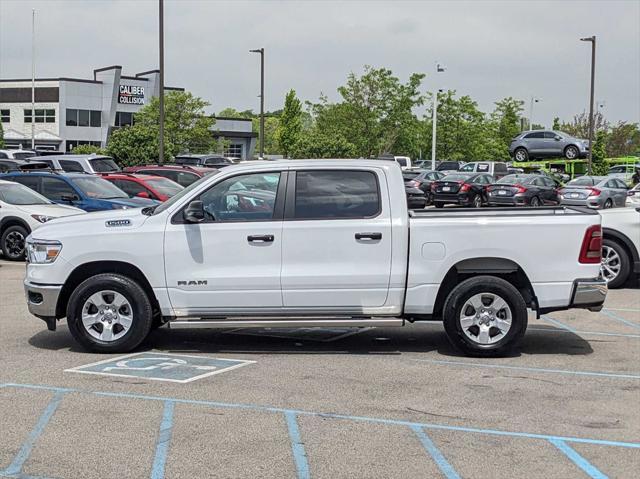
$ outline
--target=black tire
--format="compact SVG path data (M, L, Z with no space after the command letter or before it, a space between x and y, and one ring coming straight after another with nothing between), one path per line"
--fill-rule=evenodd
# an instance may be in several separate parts
M534 196L530 201L530 206L533 207L538 207L541 205L540 200L537 196Z
M14 225L7 228L2 234L0 240L0 244L4 258L10 261L23 261L25 258L25 241L29 233L25 227L18 225Z
M613 207L613 203L611 199L607 199L604 204L603 207L603 209L609 209Z
M517 148L514 152L514 160L520 162L524 162L529 161L529 156L528 151L524 148ZM518 159L518 156L522 156L523 154L523 159Z
M81 283L72 293L67 306L67 321L69 329L74 338L81 344L83 348L89 351L101 353L121 353L128 352L136 348L148 335L152 327L153 313L152 306L147 294L141 286L129 278L118 274L107 273L94 276ZM112 341L106 342L91 336L82 323L82 310L87 299L95 293L106 290L117 292L124 296L131 305L133 320L129 329L123 336Z
M579 158L579 151L577 147L573 145L570 145L565 148L564 154L565 158L570 160L574 160Z
M440 202L435 202L433 203L436 208L442 208L444 207L444 203Z
M482 202L482 197L480 194L476 194L473 198L471 202L471 206L475 208L479 208L482 207L483 201Z
M618 242L609 238L603 238L603 247L611 248L619 256L620 269L617 276L607 283L608 288L613 289L619 288L625 284L631 272L631 261L626 249Z
M445 330L448 338L454 347L468 356L487 357L504 356L518 346L525 333L528 321L526 304L520 292L510 283L500 278L486 275L470 278L457 285L448 296L445 302L443 310L443 318ZM509 307L512 315L510 328L503 338L491 344L481 344L472 340L463 331L460 320L461 311L467 300L478 294L487 293L496 295L503 299Z

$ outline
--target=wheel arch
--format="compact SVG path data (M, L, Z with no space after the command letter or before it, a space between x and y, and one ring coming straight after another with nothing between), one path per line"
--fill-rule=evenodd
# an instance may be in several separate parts
M27 222L22 219L22 218L14 216L8 216L0 220L0 236L4 232L6 228L13 226L21 226L25 228L30 235L31 229Z
M118 274L125 276L137 282L147 294L152 305L154 316L160 314L160 309L159 304L152 287L150 283L142 271L136 266L126 262L120 261L96 261L82 264L76 267L71 273L65 282L57 301L56 308L56 318L61 318L66 316L66 311L68 302L71 295L78 285L87 279L97 274L111 273Z
M461 282L467 279L475 276L488 275L498 277L507 281L517 288L522 295L528 307L537 308L537 300L531 283L528 277L522 268L514 261L506 258L494 257L482 257L478 258L471 258L460 261L452 266L446 274L437 293L433 311L433 317L441 317L445 301L453 289Z
M640 254L631 240L623 233L617 230L606 227L602 228L603 234L603 239L610 239L615 241L622 245L626 249L633 261L640 261Z

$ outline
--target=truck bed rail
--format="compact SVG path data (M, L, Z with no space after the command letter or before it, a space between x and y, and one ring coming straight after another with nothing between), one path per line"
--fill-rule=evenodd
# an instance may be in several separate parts
M433 209L425 210L409 210L409 217L417 219L435 217L439 218L448 217L464 217L493 216L511 217L512 216L544 216L567 215L583 215L581 214L595 215L599 214L596 210L584 207L574 206L551 206L547 207L516 207L454 208Z

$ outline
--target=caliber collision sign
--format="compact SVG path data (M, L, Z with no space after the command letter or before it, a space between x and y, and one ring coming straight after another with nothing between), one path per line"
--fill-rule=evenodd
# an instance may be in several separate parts
M123 104L127 104L140 105L144 104L144 87L140 86L126 85L120 85L119 90L118 103Z

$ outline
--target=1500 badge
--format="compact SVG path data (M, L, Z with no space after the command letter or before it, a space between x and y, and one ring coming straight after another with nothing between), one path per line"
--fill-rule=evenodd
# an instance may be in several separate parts
M177 282L178 286L203 286L208 284L207 280L191 280L185 281L187 280L183 281L179 281Z
M123 219L121 220L112 220L106 221L106 227L117 227L130 226L131 224L131 220L127 219Z

